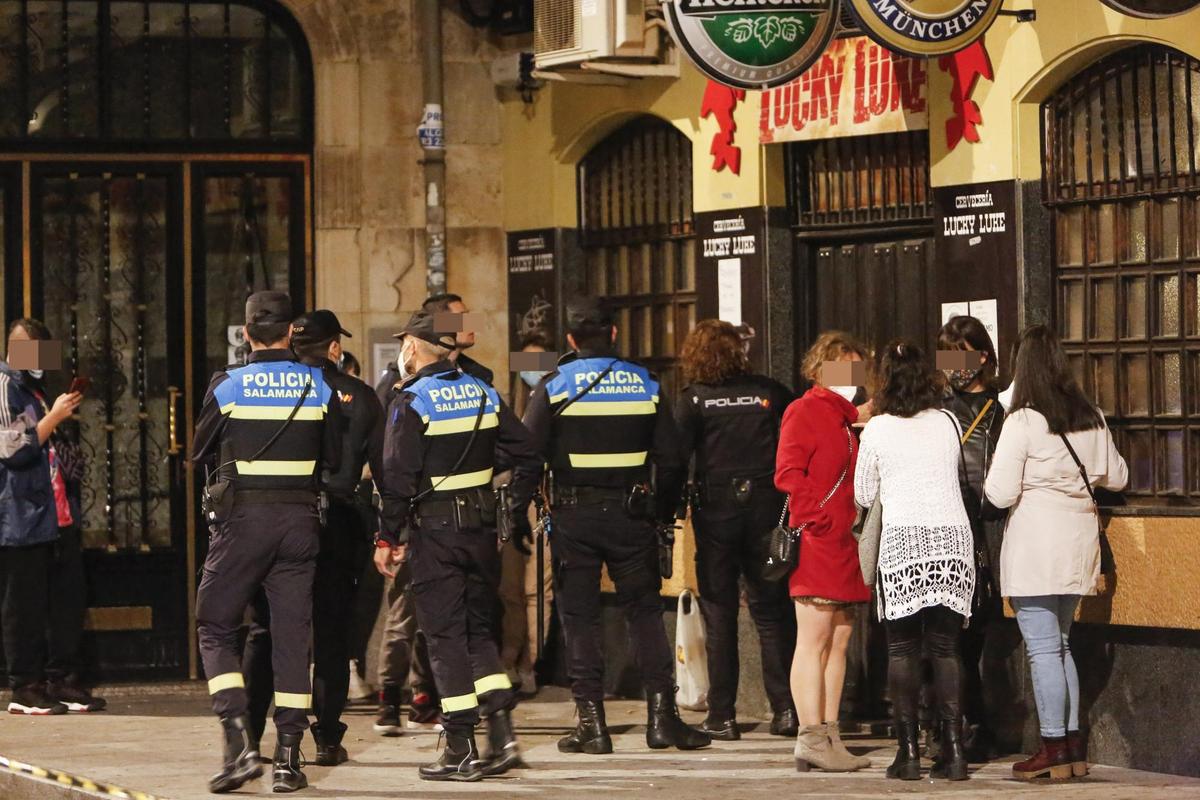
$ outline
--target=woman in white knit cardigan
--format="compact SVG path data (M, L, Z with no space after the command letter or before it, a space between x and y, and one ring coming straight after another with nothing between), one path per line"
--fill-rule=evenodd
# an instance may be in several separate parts
M883 506L878 571L889 655L888 682L895 715L899 747L895 761L887 771L888 777L914 781L921 777L917 711L923 651L927 651L933 665L938 717L942 727L942 753L932 775L958 781L967 778L967 763L962 749L960 705L962 670L959 648L962 630L971 611L975 574L972 532L960 489L961 432L957 418L941 409L941 382L919 348L908 341L892 342L879 356L873 401L875 414L862 432L855 476L856 504L869 509L878 495Z

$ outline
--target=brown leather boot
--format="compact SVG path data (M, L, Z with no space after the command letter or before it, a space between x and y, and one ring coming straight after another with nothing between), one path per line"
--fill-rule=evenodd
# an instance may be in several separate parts
M1053 780L1065 780L1073 777L1072 762L1067 750L1067 737L1050 738L1042 737L1042 745L1036 756L1013 765L1013 777L1022 780L1032 780L1042 778L1049 778Z
M1087 757L1088 741L1087 734L1081 731L1067 731L1067 748L1073 771L1074 777L1083 777L1089 775L1089 767Z

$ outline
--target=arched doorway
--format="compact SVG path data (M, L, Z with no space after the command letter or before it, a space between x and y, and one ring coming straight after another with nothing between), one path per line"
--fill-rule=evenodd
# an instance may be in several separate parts
M1130 467L1129 495L1138 501L1156 504L1193 503L1200 495L1200 181L1200 62L1165 46L1145 45L1119 51L1076 75L1044 103L1044 198L1053 215L1056 321L1078 379L1104 411Z
M607 298L616 309L620 354L643 362L658 374L669 397L675 392L675 360L684 339L696 321L695 249L692 196L692 145L688 138L667 122L649 115L630 121L594 146L578 165L579 228L586 261L586 283L588 294Z
M192 612L197 558L207 538L197 519L194 473L187 459L192 423L212 371L238 357L235 335L247 293L264 287L289 291L299 312L311 295L312 66L301 29L282 7L268 0L213 2L97 0L0 0L0 183L5 311L8 320L27 315L43 318L64 345L64 377L87 375L94 383L79 418L78 442L87 462L82 483L82 536L89 573L89 639L106 674L134 677L177 677L196 672Z

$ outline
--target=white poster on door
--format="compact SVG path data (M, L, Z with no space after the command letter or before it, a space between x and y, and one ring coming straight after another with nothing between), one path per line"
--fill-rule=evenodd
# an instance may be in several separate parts
M966 302L960 301L941 304L941 316L943 325L955 316L972 316L979 320L984 326L992 340L993 346L998 358L1002 352L999 340L997 299L986 299Z
M742 324L741 269L741 258L736 258L718 259L717 270L718 310L718 318L736 326Z

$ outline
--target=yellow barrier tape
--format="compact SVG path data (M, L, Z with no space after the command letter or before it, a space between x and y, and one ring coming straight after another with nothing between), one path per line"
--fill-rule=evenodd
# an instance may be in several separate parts
M43 779L52 780L60 784L93 792L109 797L124 800L131 798L138 800L168 800L168 798L138 791L124 789L117 786L73 775L56 769L39 767L10 759L0 754L0 767L15 773L24 774Z

